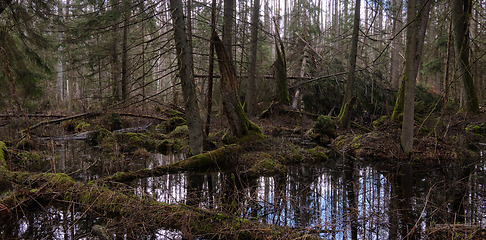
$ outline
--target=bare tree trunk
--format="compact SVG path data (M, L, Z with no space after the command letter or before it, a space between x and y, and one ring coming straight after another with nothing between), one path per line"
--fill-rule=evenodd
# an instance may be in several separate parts
M469 53L470 49L469 44L469 24L471 15L472 3L470 0L453 0L452 11L452 20L454 36L454 42L456 57L456 64L463 83L463 88L465 95L464 103L466 111L470 113L479 113L479 105L477 96L475 90L474 81L471 67L469 61Z
M394 18L392 19L393 23L392 22L393 28L392 33L395 38L392 42L391 47L390 75L390 81L391 85L394 89L398 89L400 84L403 62L403 58L401 54L402 50L402 34L398 32L401 31L403 26L402 19L402 0L393 0L393 12Z
M191 150L191 154L195 155L201 153L203 150L203 132L201 118L199 114L199 110L195 88L193 65L193 57L190 51L184 20L182 0L170 0L170 7L174 28L174 36L180 76L185 106L185 111L186 119L189 130L189 143Z
M229 60L230 58L232 62L233 61L232 50L233 37L234 16L235 0L224 0L224 7L223 26L223 30L222 41L225 47L228 54Z
M126 101L128 99L129 91L128 87L129 83L128 62L128 42L129 24L129 20L131 13L130 7L129 7L127 2L125 0L123 6L124 13L123 17L124 22L123 29L122 52L122 64L121 75L122 73L121 80L121 96L123 101Z
M449 73L451 57L452 29L452 22L450 22L449 26L448 37L447 46L446 59L446 63L444 72L443 89L444 97L445 101L448 101L450 96L450 86Z
M113 97L115 101L120 101L122 96L120 82L121 84L121 78L119 54L119 48L118 43L119 45L119 38L118 40L119 34L119 24L117 20L115 20L115 22L112 27L113 31L112 52L112 65ZM114 8L119 3L118 0L112 0L111 3Z
M216 20L216 0L212 0L211 17L211 36L209 53L208 82L207 105L207 112L205 126L205 133L207 137L209 135L209 131L211 119L212 104L213 86L214 63L214 43L212 39L214 39Z
M62 41L63 43L63 37L62 32L61 30L58 34L58 40L59 44L58 51L58 60L56 66L56 97L58 103L62 103L64 99L64 57L63 46ZM62 18L64 14L63 13L62 1L58 1L59 6L58 13L61 18Z
M339 122L342 127L347 128L349 127L351 119L353 107L353 103L352 99L354 98L353 89L356 68L357 48L359 34L360 12L360 1L357 0L355 4L355 8L353 28L352 42L350 52L349 66L346 83L344 95L343 102L339 116Z
M405 57L406 57L405 70L403 97L403 119L401 137L401 146L403 151L408 154L410 153L413 147L414 114L414 104L415 86L418 69L422 53L423 43L425 35L425 31L429 15L431 4L431 2L427 0L409 0L407 4L407 20L410 24L407 30L407 37Z
M247 112L250 116L254 115L256 101L255 97L256 87L256 72L257 58L258 28L259 20L260 4L260 0L254 0L254 4L253 9L251 21L252 22L250 39L251 39L250 53L249 72L248 87L247 85L246 100L245 98L247 108Z
M282 41L279 34L278 30L278 26L275 22L275 46L276 52L275 69L276 91L276 96L278 104L286 105L290 105L289 91L287 83L287 71L286 58L285 49Z

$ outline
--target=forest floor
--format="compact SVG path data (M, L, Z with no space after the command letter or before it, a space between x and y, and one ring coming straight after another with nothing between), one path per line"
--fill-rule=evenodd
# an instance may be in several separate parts
M26 143L17 142L3 133L6 148L0 147L0 168L0 172L3 182L0 186L0 222L7 221L18 208L24 205L51 202L78 204L81 208L94 209L97 214L113 214L123 216L117 219L117 225L121 219L135 223L130 230L135 232L145 228L156 228L162 226L179 230L188 236L192 234L202 236L243 237L247 234L264 238L279 236L283 239L289 239L299 236L313 237L307 233L289 228L282 228L259 223L255 221L243 221L238 217L185 206L169 206L157 203L150 199L140 199L128 196L113 183L121 183L149 176L188 171L205 172L222 170L226 166L245 178L253 178L257 176L283 174L287 165L298 164L324 164L328 158L345 155L372 162L385 168L394 167L399 162L410 162L422 168L432 168L439 165L479 156L477 145L485 141L486 129L486 114L470 115L460 113L427 118L424 123L416 124L414 150L409 157L400 150L400 126L382 117L367 125L353 124L353 128L345 130L338 128L327 136L321 136L315 131L316 115L284 110L279 110L253 121L264 131L265 138L256 137L250 141L243 142L229 139L224 140L225 124L223 119L215 119L210 139L214 150L168 165L131 172L120 172L89 183L77 182L66 175L33 172L27 174L29 167L25 161L21 161L21 151L33 151L40 148L49 151L49 146L39 146L36 142ZM140 147L145 148L149 151L170 151L187 149L184 143L187 139L187 130L176 126L180 118L171 121L168 114L166 124L159 124L162 118L145 118L150 120L139 121L134 118L124 119L124 127L136 127L141 124L148 124L147 129L165 129L166 133L161 135L145 133L120 132L112 136L109 130L99 130L95 125L100 124L109 129L108 125L119 124L108 116L101 116L101 120L73 122L62 126L78 133L89 132L92 140L106 149L113 148L113 140L123 143L117 149L132 154L140 153ZM20 129L23 125L22 121L3 121L0 126ZM138 208L128 208L134 204L139 204ZM207 222L211 222L211 228L207 227ZM20 161L23 166L15 166Z

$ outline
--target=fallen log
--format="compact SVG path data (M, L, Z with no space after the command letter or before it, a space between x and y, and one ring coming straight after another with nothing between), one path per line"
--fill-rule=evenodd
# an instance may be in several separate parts
M0 168L0 175L7 181L14 181L17 185L16 190L10 192L0 199L0 222L10 219L9 215L16 210L28 206L57 203L71 206L74 204L78 210L93 212L101 217L114 218L113 229L118 225L118 231L141 232L145 231L149 234L161 228L181 230L184 238L192 238L196 236L204 238L229 239L246 239L250 236L254 239L296 239L305 235L305 239L320 239L315 236L309 236L305 231L284 227L261 223L255 220L243 219L237 216L194 207L185 205L160 203L150 198L142 198L108 188L104 181L84 183L74 181L71 177L61 173L57 174L50 173L34 174L23 172L10 172ZM122 224L115 221L134 222L138 224Z
M187 171L197 171L201 172L222 169L227 169L230 167L234 167L235 160L233 157L244 148L240 145L233 144L235 145L230 145L211 151L193 156L187 159L183 160L167 165L161 166L151 169L143 169L131 172L119 172L111 176L98 180L98 182L128 182L137 179L149 177L182 172Z

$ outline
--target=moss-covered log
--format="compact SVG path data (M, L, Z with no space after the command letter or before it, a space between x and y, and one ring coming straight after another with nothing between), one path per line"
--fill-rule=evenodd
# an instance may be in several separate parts
M243 149L241 145L235 145L237 144L227 146L211 151L193 156L189 158L167 165L161 166L151 169L146 169L130 172L120 172L98 181L111 181L124 182L131 181L135 179L148 177L152 176L156 176L187 171L193 171L204 172L213 170L224 169L234 166L234 162L232 158L234 156Z
M181 230L184 238L191 238L195 236L206 238L229 239L271 239L293 239L304 236L303 232L288 228L269 225L231 215L196 208L184 205L171 205L158 202L151 199L144 199L107 188L103 181L99 183L92 182L86 183L77 182L65 174L53 174L49 173L41 174L15 173L2 170L3 180L14 181L20 184L15 191L8 193L0 200L1 212L0 222L6 220L5 216L13 212L16 208L48 202L56 201L63 204L76 204L76 208L85 211L90 210L104 216L115 216L119 219L132 220L138 222L145 230L149 229L156 230L161 228ZM319 238L306 235L306 239L317 239ZM136 228L136 226L119 225L129 228Z

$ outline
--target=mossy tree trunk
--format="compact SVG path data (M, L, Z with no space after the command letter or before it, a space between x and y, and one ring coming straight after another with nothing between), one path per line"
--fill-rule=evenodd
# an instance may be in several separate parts
M479 104L475 89L472 71L469 60L469 53L470 49L469 44L469 25L472 9L472 2L469 0L453 0L452 9L452 20L454 36L454 44L456 56L456 64L463 83L463 88L465 96L465 108L468 113L479 113Z
M221 95L223 106L223 110L233 134L238 138L245 136L249 130L254 130L261 132L259 128L247 118L247 117L237 95L237 83L235 69L222 41L221 41L215 32L213 40L218 59L218 63L221 75Z
M182 0L171 0L170 3L171 15L174 25L174 34L179 70L179 75L181 79L182 90L186 109L185 114L186 119L189 130L189 143L191 150L191 154L197 155L203 151L203 132L202 123L199 111L196 94L193 67L193 57L191 52L185 27Z
M355 6L354 20L353 27L352 43L350 51L349 68L348 70L346 83L343 101L338 119L340 126L345 128L349 127L353 110L354 101L353 87L355 80L356 61L357 55L357 47L359 34L360 12L360 1L356 1Z
M404 86L406 75L407 75L406 72L404 72L401 79L400 83L400 87L399 87L394 109L392 114L391 119L393 121L397 120L402 113L403 115L403 111L404 91Z
M404 98L405 82L407 78L408 80L408 75L413 74L414 83L419 69L424 42L425 34L427 26L431 4L427 1L424 3L423 1L419 3L416 3L420 6L414 11L421 11L418 13L414 13L411 17L407 19L408 22L413 21L408 26L407 31L407 35L411 27L412 29L412 25L417 24L414 28L418 28L415 31L416 38L420 39L417 44L415 56L410 61L407 56L405 52L405 64L411 61L414 63L409 67L414 67L407 70L404 68L403 74L401 79L397 97L391 119L396 120L403 114L404 108ZM410 73L410 69L414 70ZM410 43L406 43L407 46Z

